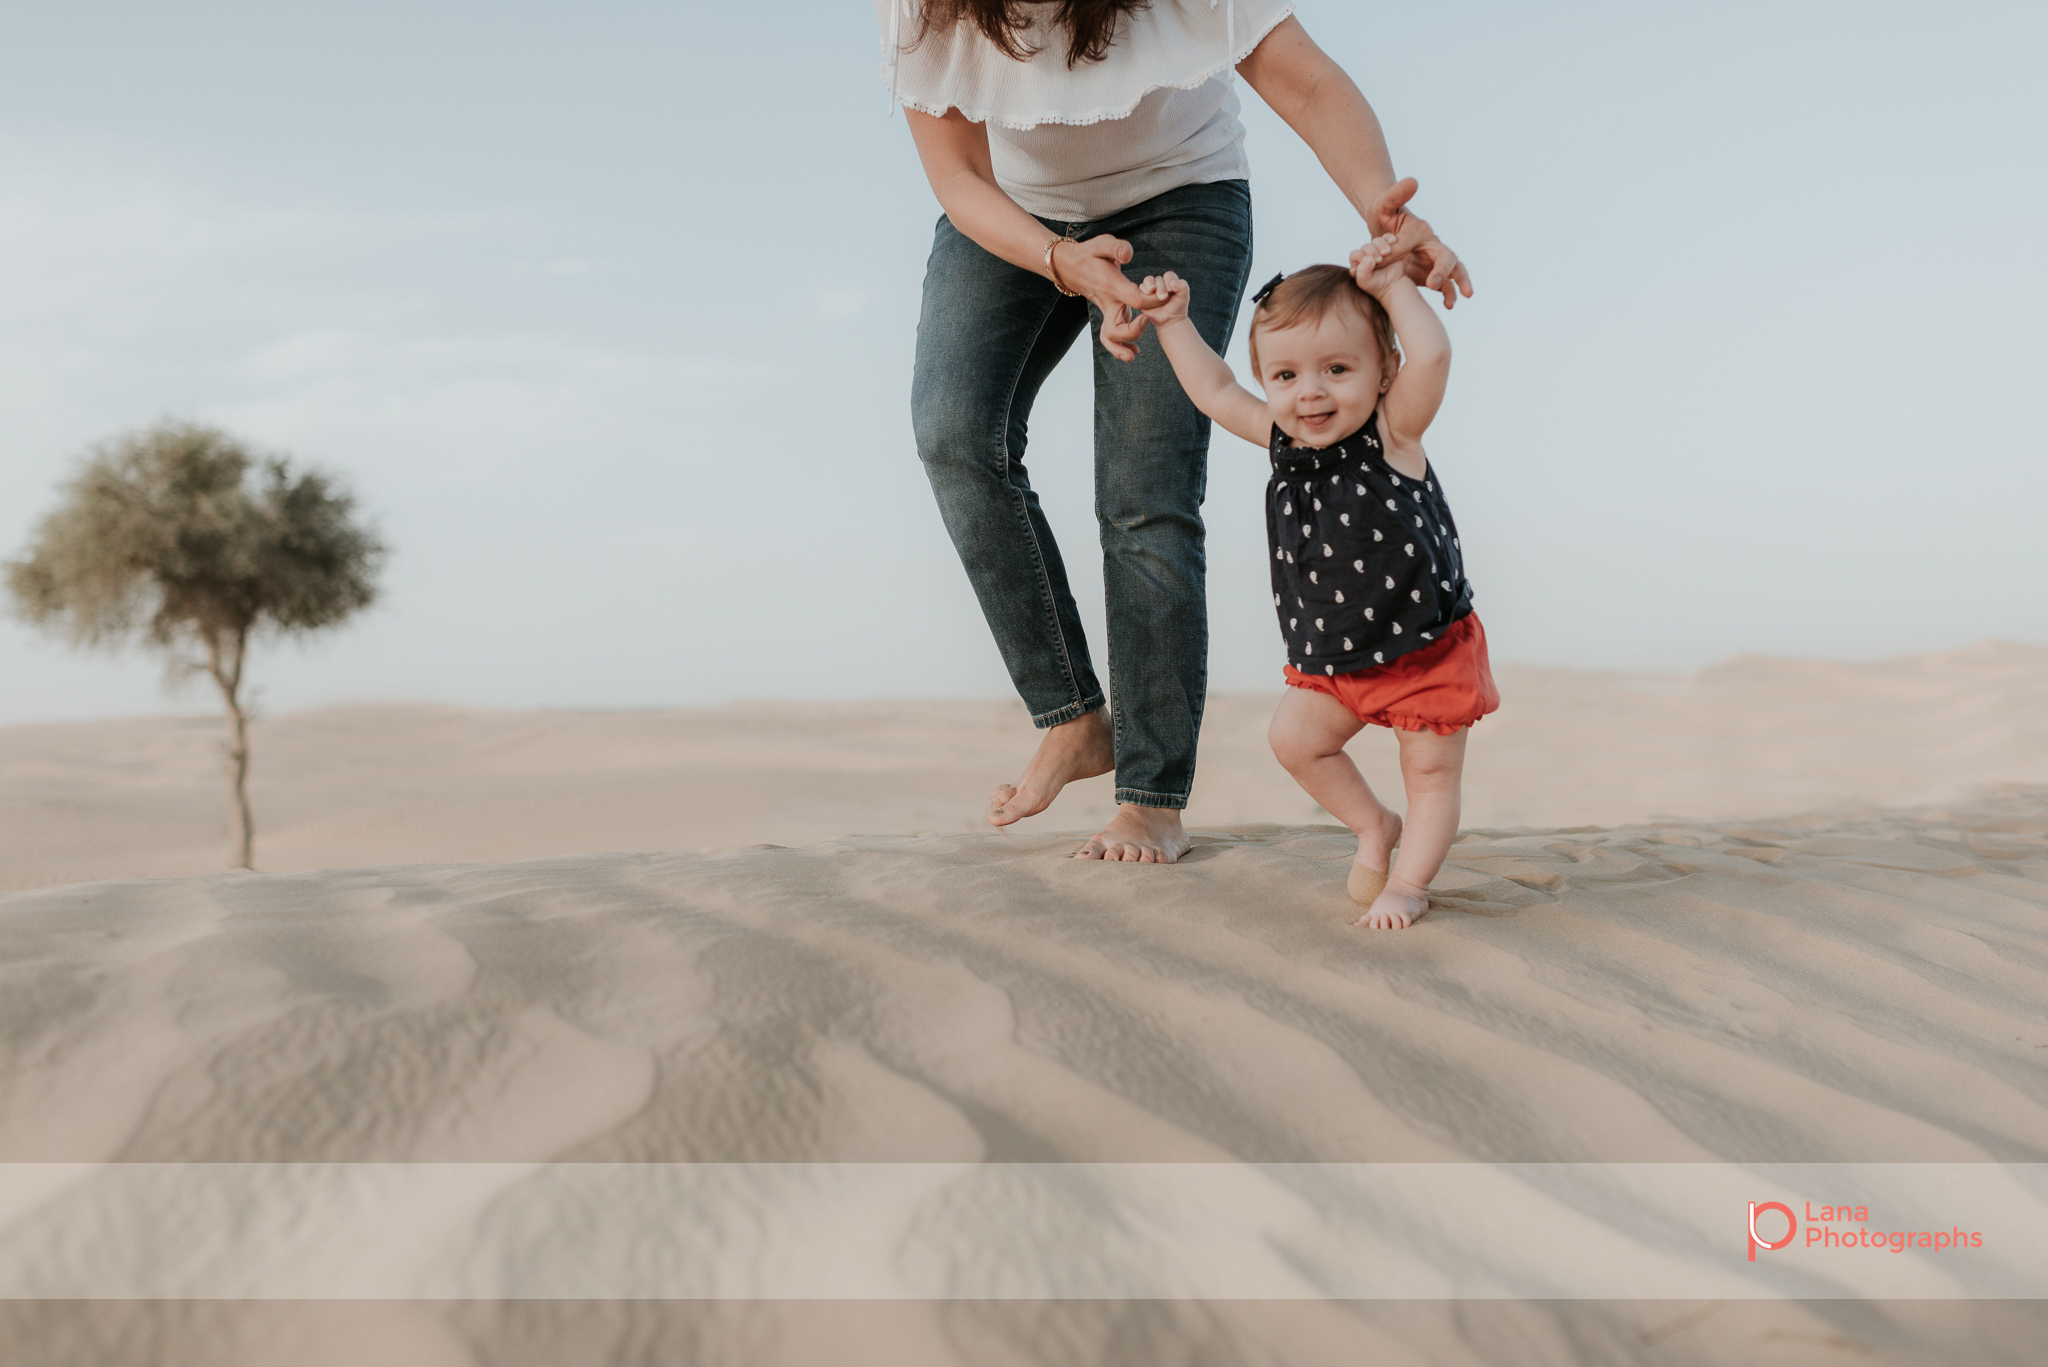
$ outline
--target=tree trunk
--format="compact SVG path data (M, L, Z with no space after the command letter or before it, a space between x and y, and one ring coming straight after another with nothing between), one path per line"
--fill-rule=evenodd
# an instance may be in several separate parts
M211 634L207 639L208 670L222 693L230 724L230 738L226 750L230 783L230 804L234 835L234 858L231 867L253 870L253 819L246 786L249 762L248 718L239 696L247 638L246 630L233 631L225 642Z

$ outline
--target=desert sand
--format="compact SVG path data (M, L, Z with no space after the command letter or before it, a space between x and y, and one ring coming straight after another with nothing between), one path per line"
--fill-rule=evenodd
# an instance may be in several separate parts
M980 832L989 789L1018 772L1035 738L1016 702L889 702L846 704L759 703L690 711L619 713L514 712L399 705L326 708L258 722L253 744L258 867L270 871L425 862L484 862L595 852L691 850L744 843L803 845L851 833ZM1477 727L1467 771L1465 823L1484 828L1730 821L1776 814L1941 802L1987 783L2048 783L2048 649L1990 642L1963 651L1856 666L1755 657L1680 676L1502 668L1503 709ZM228 843L217 717L201 715L0 729L0 890L112 878L193 876L220 870ZM1199 827L1328 822L1274 762L1263 738L1274 697L1220 696L1210 700L1189 824ZM1112 812L1108 777L1073 786L1050 812L1014 828L1017 834L1098 828ZM1379 734L1352 746L1372 783L1399 804L1391 740Z
M1101 786L1008 834L977 826L985 788L1029 747L1012 708L993 705L753 706L674 714L499 714L423 708L340 708L268 721L258 739L259 873L199 876L219 854L206 726L143 721L0 731L7 893L0 904L0 1160L10 1164L634 1164L2043 1164L2048 1141L2048 650L1994 646L1864 668L1749 659L1683 679L1504 670L1509 707L1477 735L1466 830L1420 924L1398 934L1355 931L1341 886L1348 841L1293 792L1259 743L1265 699L1216 699L1187 859L1175 867L1101 866L1064 857L1107 798ZM891 1300L0 1300L0 1338L23 1363L1416 1363L2036 1363L2048 1334L2048 1300L1008 1300L971 1278L957 1298ZM0 1196L0 1278L54 1278L143 1238L118 1204L90 1222L39 1216L19 1185ZM204 1269L218 1233L195 1217L168 1258ZM882 1256L930 1251L929 1228Z

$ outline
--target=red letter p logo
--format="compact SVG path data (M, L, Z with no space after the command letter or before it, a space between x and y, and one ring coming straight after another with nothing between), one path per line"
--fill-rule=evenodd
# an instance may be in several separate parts
M1797 1222L1793 1212L1783 1203L1773 1201L1762 1203L1748 1203L1748 1260L1754 1261L1757 1249L1761 1247L1770 1251L1782 1250L1790 1245L1796 1232ZM1776 1211L1782 1213L1787 1221L1787 1229L1782 1239L1774 1242L1765 1239L1758 1233L1756 1222L1759 1211Z

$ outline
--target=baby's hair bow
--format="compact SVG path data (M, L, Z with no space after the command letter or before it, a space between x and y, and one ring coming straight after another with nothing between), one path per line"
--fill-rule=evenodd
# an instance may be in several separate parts
M1285 278L1285 272L1277 274L1258 289L1252 296L1252 302L1255 308L1265 301Z

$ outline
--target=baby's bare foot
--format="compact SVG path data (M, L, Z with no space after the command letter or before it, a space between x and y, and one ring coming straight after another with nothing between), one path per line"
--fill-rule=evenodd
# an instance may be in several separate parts
M1370 907L1385 888L1388 878L1387 873L1371 869L1362 863L1354 861L1350 866L1347 878L1347 894L1355 904Z
M1068 722L1047 729L1022 778L1015 785L1005 784L995 789L990 799L988 820L999 828L1044 811L1068 782L1108 773L1115 767L1110 728L1103 711L1099 709Z
M1179 810L1123 804L1110 824L1074 853L1073 858L1125 862L1174 863L1191 848L1191 841L1184 831Z
M1382 806L1379 822L1360 833L1358 847L1347 877L1347 893L1353 901L1362 906L1371 906L1386 886L1392 852L1402 833L1402 818Z
M1403 929L1414 923L1428 908L1427 888L1420 888L1397 877L1390 877L1384 888L1366 913L1356 921L1355 925L1377 929Z

